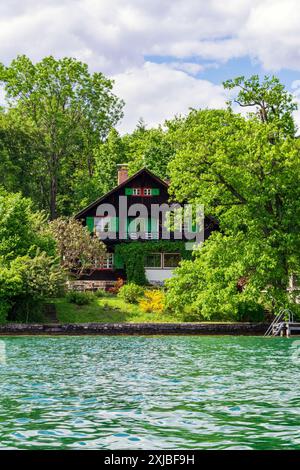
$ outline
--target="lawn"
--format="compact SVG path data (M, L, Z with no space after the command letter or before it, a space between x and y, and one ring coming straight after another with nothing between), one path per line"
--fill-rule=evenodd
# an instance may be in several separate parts
M90 304L81 306L71 303L65 298L59 298L52 301L55 305L58 319L60 323L86 323L95 322L99 323L112 322L141 322L145 323L154 322L178 322L181 320L169 314L163 313L145 313L140 310L138 305L130 304L125 302L114 295L109 295L102 298L95 298Z

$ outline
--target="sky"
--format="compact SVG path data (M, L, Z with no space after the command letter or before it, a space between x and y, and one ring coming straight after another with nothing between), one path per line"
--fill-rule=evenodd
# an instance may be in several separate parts
M143 118L148 127L155 126L176 115L188 113L189 108L209 108L224 107L228 96L223 90L222 81L241 75L250 76L255 73L263 76L273 74L277 75L300 103L300 0L42 0L0 0L0 61L8 65L17 54L26 54L35 62L48 55L57 57L72 56L88 63L91 71L100 71L115 80L114 92L125 101L124 118L118 127L121 133L131 132L135 127L139 118ZM300 110L295 113L296 122L300 125Z

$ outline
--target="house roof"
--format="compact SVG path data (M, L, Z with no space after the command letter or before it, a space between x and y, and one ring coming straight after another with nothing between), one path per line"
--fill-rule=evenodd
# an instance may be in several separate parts
M128 185L128 183L132 182L136 177L144 173L148 174L150 176L160 184L168 188L169 184L160 178L158 177L149 170L147 168L143 168L137 172L122 183L111 190L90 204L83 209L75 215L75 219L81 218L88 211L92 209L96 206L97 206L110 195Z

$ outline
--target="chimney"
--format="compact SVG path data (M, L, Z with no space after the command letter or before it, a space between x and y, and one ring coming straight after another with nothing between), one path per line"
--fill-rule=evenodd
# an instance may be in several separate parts
M118 171L118 185L119 185L125 182L128 178L128 164L119 164L117 165Z

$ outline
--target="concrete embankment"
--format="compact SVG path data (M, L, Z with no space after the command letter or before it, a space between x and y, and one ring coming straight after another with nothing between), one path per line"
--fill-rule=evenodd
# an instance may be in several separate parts
M19 335L260 335L264 334L269 324L261 323L89 323L67 324L27 324L9 323L11 324L0 325L0 336L8 335L12 336Z

